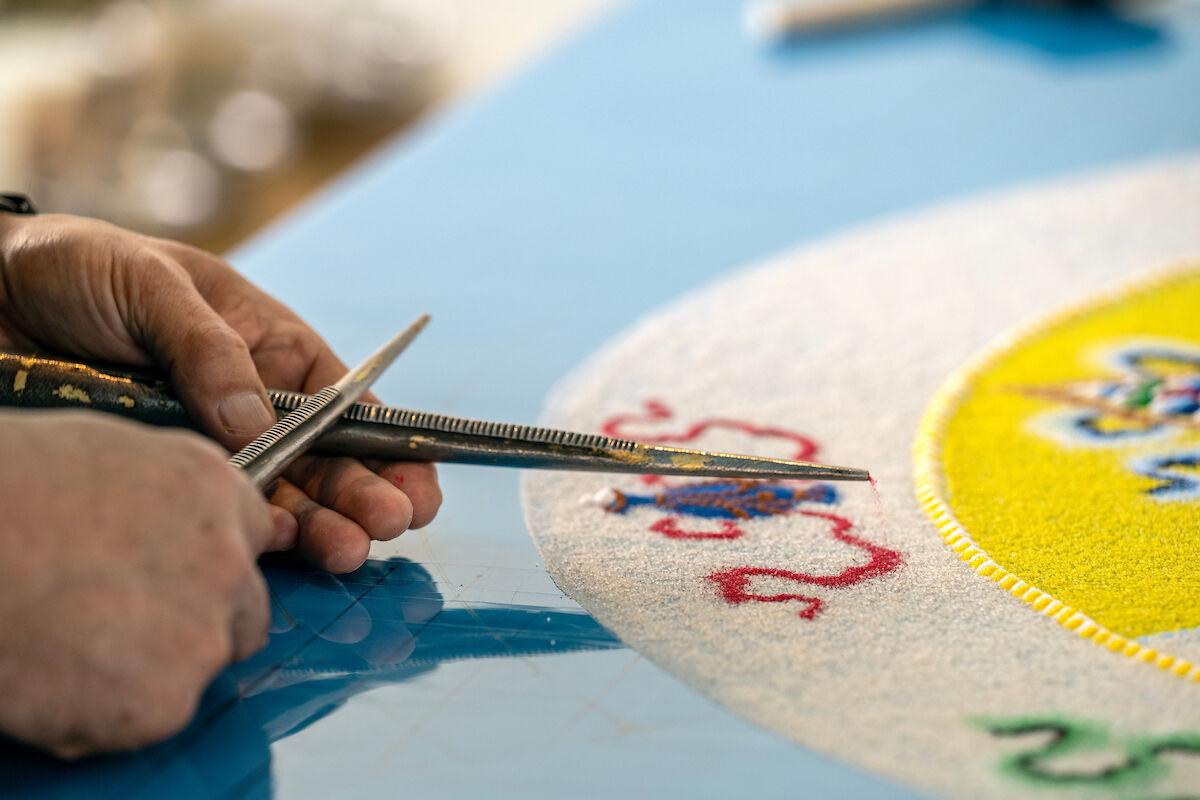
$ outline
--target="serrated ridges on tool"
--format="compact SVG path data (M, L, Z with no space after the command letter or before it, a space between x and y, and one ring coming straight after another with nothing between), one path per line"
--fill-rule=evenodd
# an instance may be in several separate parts
M492 422L365 403L354 403L342 417L356 421L406 427L452 434L472 435L511 440L607 450L633 450L639 447L638 443L628 440L518 424ZM271 390L270 397L277 409L290 411L299 407L308 395L281 390Z
M239 468L244 468L318 412L338 397L338 390L330 386L311 396L302 395L289 412L249 445L229 459L229 464ZM276 398L272 397L273 404Z

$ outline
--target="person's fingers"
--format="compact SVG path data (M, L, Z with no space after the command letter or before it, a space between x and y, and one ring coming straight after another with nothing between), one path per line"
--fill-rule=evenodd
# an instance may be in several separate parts
M269 388L283 389L312 393L334 383L347 373L347 368L318 334L289 311L251 287L245 290L259 296L248 296L239 301L242 306L258 303L262 308L254 326L266 332L254 338L252 356L260 376Z
M193 278L202 296L227 319L236 331L244 327L270 331L254 338L252 357L263 381L268 387L313 393L335 382L345 375L348 369L321 337L292 311L254 285L222 259L192 246L166 240L156 240L181 263ZM360 399L364 402L378 403L380 399L368 391Z
M264 578L257 568L251 565L236 604L231 624L233 660L245 659L266 645L270 625L270 604L268 592Z
M315 362L324 362L329 358L328 347L319 336L292 311L249 281L224 260L198 248L182 243L159 239L155 242L180 264L191 278L201 296L250 344L251 354L261 378L268 388L302 391Z
M383 541L393 539L409 527L413 517L414 507L407 494L354 459L304 457L293 464L285 474L289 481L300 488L314 501L353 521L368 534L371 539Z
M302 322L296 320L289 322L290 336L282 337L279 343L263 342L252 354L262 379L272 388L280 388L312 394L340 380L349 371L347 366L318 334ZM359 402L380 403L379 399L373 392L367 391L359 398Z
M275 416L246 343L202 297L185 271L169 259L157 257L148 251L131 267L125 291L128 295L127 311L129 326L138 342L170 373L174 386L191 415L211 435L231 450L242 446L273 423Z
M341 379L347 373L348 368L318 336L319 346L314 348L312 360L308 372L302 385L301 391L313 393Z
M247 657L265 645L270 623L270 606L265 581L256 564L257 557L265 551L272 548L279 538L280 520L277 514L250 482L237 477L241 484L240 500L242 525L248 549L244 575L234 608L231 623L231 633L234 659L239 660Z
M292 514L277 505L269 505L274 531L274 535L266 548L266 552L274 552L292 549L298 541L299 527L297 520Z
M417 529L426 526L433 520L441 506L443 496L439 485L436 468L433 464L421 462L396 462L383 464L373 463L369 465L379 476L405 493L411 503L412 515L408 528Z
M239 481L240 492L239 497L240 517L250 559L256 559L265 552L280 549L277 545L286 543L287 538L295 538L290 527L295 521L289 523L286 518L292 515L272 506L251 482L245 479L230 466L230 471L235 473L235 479Z
M315 502L303 491L287 480L279 480L271 501L293 515L299 524L298 552L311 563L332 573L346 573L355 570L365 562L370 548L370 538L360 526L334 511Z

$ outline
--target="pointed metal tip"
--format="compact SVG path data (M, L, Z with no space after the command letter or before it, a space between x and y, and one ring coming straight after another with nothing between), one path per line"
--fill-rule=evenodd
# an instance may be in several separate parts
M409 325L341 379L334 386L344 393L350 393L357 397L381 375L411 343L421 332L431 319L428 313L422 315Z
M760 458L730 454L709 454L716 457L710 464L741 473L748 477L776 479L843 481L870 481L870 473L865 469L779 459Z
M871 477L869 471L861 468L843 467L830 466L828 469L837 475L839 480L856 481L870 481Z
M831 480L870 481L870 473L862 469L774 458L637 444L631 447L607 450L609 456L622 463L625 472L635 470L653 474L756 479L765 480Z
M855 481L870 481L871 477L869 471L857 468L800 462L782 462L788 466L787 471L793 473L785 477L814 480Z

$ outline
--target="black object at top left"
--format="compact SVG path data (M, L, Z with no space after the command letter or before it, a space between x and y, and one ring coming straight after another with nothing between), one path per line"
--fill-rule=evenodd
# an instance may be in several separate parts
M9 213L25 215L34 215L38 213L36 208L28 196L17 193L0 193L0 211Z

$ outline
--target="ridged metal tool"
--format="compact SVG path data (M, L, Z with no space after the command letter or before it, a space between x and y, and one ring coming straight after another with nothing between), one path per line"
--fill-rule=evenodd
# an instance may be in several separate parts
M292 462L311 448L322 434L337 423L339 419L412 342L429 321L429 315L423 315L334 384L302 400L267 430L231 457L228 463L242 470L259 489L268 489Z
M312 453L393 461L428 461L510 467L765 480L868 480L867 470L769 458L648 445L624 439L529 426L474 420L372 404L354 403L315 442ZM166 381L153 373L39 357L0 353L0 406L94 408L158 425L196 427ZM281 415L298 408L313 396L289 391L270 390L270 399Z

